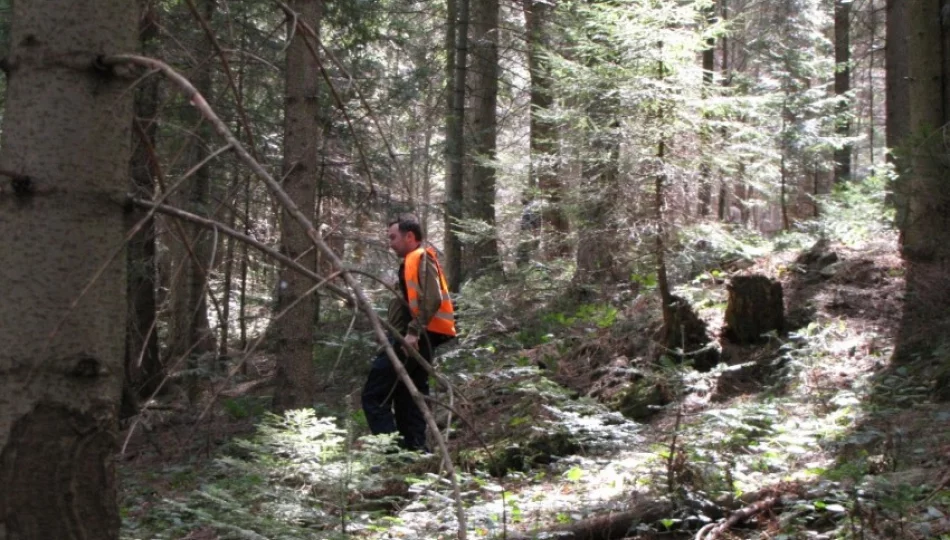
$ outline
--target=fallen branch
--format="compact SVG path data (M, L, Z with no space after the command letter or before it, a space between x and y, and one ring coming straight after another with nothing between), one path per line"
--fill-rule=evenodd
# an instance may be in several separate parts
M715 540L721 535L735 525L763 512L767 511L774 507L780 500L780 495L774 494L763 499L753 503L738 510L731 515L723 522L707 530L708 525L700 530L695 537L695 540Z

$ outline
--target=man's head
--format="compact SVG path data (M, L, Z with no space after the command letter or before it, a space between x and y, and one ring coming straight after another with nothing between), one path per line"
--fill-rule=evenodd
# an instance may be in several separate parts
M423 233L420 224L415 218L403 216L390 222L388 229L388 237L390 246L398 256L403 257L418 248L423 238Z

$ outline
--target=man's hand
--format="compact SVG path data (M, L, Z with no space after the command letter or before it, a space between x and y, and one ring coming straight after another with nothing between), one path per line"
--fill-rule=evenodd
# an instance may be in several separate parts
M408 347L413 349L418 350L419 346L419 336L414 334L408 333L404 338ZM408 349L406 352L408 353Z

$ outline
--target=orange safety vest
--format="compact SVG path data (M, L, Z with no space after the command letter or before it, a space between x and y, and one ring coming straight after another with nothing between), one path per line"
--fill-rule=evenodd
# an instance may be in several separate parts
M405 278L407 298L412 316L417 318L420 313L419 297L422 291L419 281L420 264L424 264L423 259L424 254L428 254L434 262L438 272L441 297L441 305L426 327L428 331L449 336L456 336L454 309L449 294L447 283L440 265L437 260L435 251L431 248L424 248L420 247L406 255L404 264L405 270Z

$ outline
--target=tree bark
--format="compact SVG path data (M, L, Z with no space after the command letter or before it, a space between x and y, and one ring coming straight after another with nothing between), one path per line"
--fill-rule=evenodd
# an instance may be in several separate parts
M529 236L529 252L534 252L539 245L543 249L545 258L568 257L571 250L567 238L569 231L569 221L563 207L564 187L560 177L558 162L558 136L556 123L549 118L554 101L551 68L546 58L551 46L551 18L555 4L546 0L524 0L524 8L528 41L528 65L531 83L530 94L531 113L530 120L530 149L531 157L523 220ZM534 201L540 196L540 206ZM522 255L521 259L530 258Z
M908 1L908 26L909 30L907 91L909 100L909 136L900 142L907 150L909 170L901 179L898 188L903 204L898 207L898 221L902 234L902 249L905 257L919 261L950 260L950 192L946 184L946 176L949 168L944 143L944 125L947 120L947 107L945 89L947 70L939 4L920 0Z
M499 0L476 0L474 4L470 45L472 52L470 75L471 101L471 116L472 146L469 155L472 161L470 200L466 206L471 219L480 222L484 231L471 247L469 260L473 276L501 271L501 263L497 237L495 212L496 184L495 164L497 141L497 99L499 75L498 52Z
M586 225L580 230L576 258L577 268L574 278L575 283L591 284L617 281L621 276L617 275L615 255L617 251L618 235L616 207L619 201L619 168L620 146L618 130L619 122L615 120L592 135L594 139L590 144L594 154L585 161L582 167L582 181L583 199L579 221ZM605 108L592 116L612 115L614 104L601 104L591 106Z
M709 125L709 114L704 111L700 131L701 158L700 167L700 182L699 213L701 217L707 218L711 212L712 194L712 184L710 158L706 155L710 152L711 132ZM709 91L713 85L714 79L715 39L711 37L706 39L705 46L702 52L702 59L703 81L702 96L704 100L708 98ZM715 18L715 3L704 7L703 14L706 25L713 25Z
M463 218L464 200L464 175L463 158L465 150L464 137L466 90L468 54L468 38L469 0L447 0L448 11L446 40L447 58L447 69L446 154L447 170L445 186L446 196L444 224L445 236L445 253L444 264L449 291L458 292L463 278L462 245L458 232L458 221Z
M157 305L156 298L157 275L156 244L154 219L148 218L135 236L130 239L127 248L128 279L127 296L129 306L125 361L125 379L132 396L147 397L153 393L165 373L159 355L158 333L156 322ZM151 197L155 188L154 178L158 165L155 161L155 137L157 129L156 119L158 104L159 78L151 77L141 83L135 94L135 120L136 124L130 172L132 182L131 191L139 196ZM149 49L158 34L157 15L153 6L145 5L140 22L140 40L143 49ZM128 212L127 221L134 226L148 214L138 208Z
M319 120L319 66L305 43L305 33L296 32L287 52L284 140L283 187L302 211L312 216L316 207L316 189L320 166L319 152L321 147L322 132ZM316 310L315 295L311 294L308 298L302 299L296 308L275 322L277 341L277 369L274 408L279 411L312 406L316 384L316 375L313 354L314 321ZM283 210L280 223L282 252L307 268L317 271L316 253L306 233L288 212ZM286 306L308 291L311 284L291 268L281 268L278 291L278 306ZM302 21L319 33L322 0L295 0L290 4Z
M835 0L834 7L835 57L836 66L834 88L838 101L836 125L836 133L841 139L850 136L850 106L848 94L850 90L850 26L851 0ZM851 178L851 157L852 145L848 143L835 150L835 167L834 174L835 182L842 182Z
M123 247L125 223L121 202L128 189L133 110L131 79L98 64L99 57L136 49L139 6L127 0L91 0L81 3L51 0L46 2L17 2L13 5L11 51L5 60L8 88L0 157L0 168L18 175L0 185L0 253L5 254L0 286L4 296L0 311L0 469L0 537L22 540L81 538L119 539L119 523L113 457L116 447L116 415L122 390L126 319L126 255Z
M199 227L190 224L176 225L172 229L184 234L172 251L176 267L173 271L174 281L171 286L172 314L166 364L176 363L182 356L196 357L215 350L215 337L210 333L207 312L207 280L210 269L212 247L210 235ZM191 212L204 216L209 215L211 177L209 169L207 164L193 174L183 188L181 204ZM187 106L182 111L182 118L187 128L196 130L189 142L186 164L190 167L200 164L209 154L205 141L209 131L195 107ZM206 99L211 99L212 81L211 70L212 44L202 33L198 38L195 57L198 63L191 76L196 87ZM201 7L204 19L210 21L216 8L216 0L203 0Z
M909 59L907 17L908 2L904 0L887 0L885 64L886 62L886 145L894 151L900 148L909 132L910 115L907 88L908 67Z

